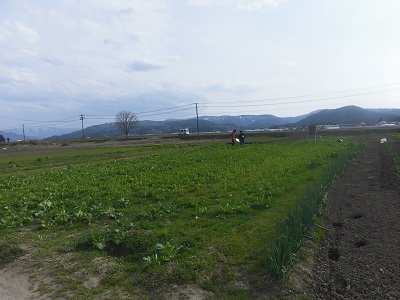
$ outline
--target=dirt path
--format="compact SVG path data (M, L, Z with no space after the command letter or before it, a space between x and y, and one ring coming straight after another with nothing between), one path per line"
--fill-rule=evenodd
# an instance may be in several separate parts
M39 294L32 291L29 276L19 270L20 268L19 263L11 263L0 269L0 300L18 300L39 299Z
M328 215L327 226L333 230L333 234L321 242L318 254L312 270L312 290L307 292L312 299L400 299L400 179L397 174L397 169L384 144L375 142L367 144L364 150L357 159L352 162L344 174L337 179L328 197ZM394 146L400 154L400 142L392 142Z

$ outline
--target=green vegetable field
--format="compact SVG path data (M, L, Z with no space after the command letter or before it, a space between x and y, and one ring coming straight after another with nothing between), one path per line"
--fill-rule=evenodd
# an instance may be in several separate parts
M22 255L27 255L32 262L26 269L41 292L48 294L51 299L162 299L167 291L172 294L188 286L195 286L216 299L252 299L253 290L262 290L265 278L270 275L265 257L266 248L276 236L277 225L285 219L305 190L317 182L328 166L342 154L354 151L355 145L349 141L337 142L335 138L325 138L316 144L303 142L257 143L234 147L227 144L194 145L190 144L145 146L118 148L104 148L91 152L73 152L61 155L52 154L10 159L0 158L1 175L0 180L0 265ZM244 288L240 283L245 277L247 284Z

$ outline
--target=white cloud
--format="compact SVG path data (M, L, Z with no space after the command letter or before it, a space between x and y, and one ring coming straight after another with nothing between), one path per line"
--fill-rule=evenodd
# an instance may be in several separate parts
M38 42L40 37L38 33L33 29L21 22L15 22L3 21L0 27L0 42L5 43L14 43L18 42L23 43L29 43L33 44Z
M68 0L58 1L38 0L32 1L20 0L0 1L0 105L6 105L9 113L31 115L31 110L41 107L47 114L50 110L62 118L62 114L111 113L120 109L130 109L143 111L196 102L217 102L223 100L241 101L311 94L375 85L396 81L400 76L398 48L400 50L399 26L400 3L394 2L387 6L366 2L361 7L357 1L314 1L305 6L301 1L278 0L115 0ZM304 105L303 111L289 107L277 107L278 112L293 115L319 109L316 101L312 107ZM17 106L12 105L26 102L33 105ZM41 119L50 119L44 114ZM67 107L62 103L73 103Z
M4 68L0 73L0 79L3 83L7 83L14 86L19 83L27 84L32 85L37 85L40 81L40 76L33 71L29 69L25 68L18 68L14 67L12 68Z
M48 64L56 66L60 66L64 64L63 63L62 60L54 55L51 55L47 57L41 57L40 60Z
M20 22L16 22L15 25L18 36L19 35L25 40L31 43L37 43L39 39L39 34L34 30L33 29L26 26L22 23Z
M291 66L296 66L300 64L298 63L293 61L287 60L284 60L280 61L281 66L282 65Z
M239 0L237 4L238 9L243 9L248 10L250 11L263 9L268 8L275 8L279 6L284 0Z
M6 21L2 23L0 27L0 42L3 43L7 43L13 36L13 35L12 31L10 27L11 27L9 22Z
M279 6L283 2L287 0L188 0L188 5L199 6L203 6L228 7L241 10L247 10L249 11L260 10L268 8L275 8Z

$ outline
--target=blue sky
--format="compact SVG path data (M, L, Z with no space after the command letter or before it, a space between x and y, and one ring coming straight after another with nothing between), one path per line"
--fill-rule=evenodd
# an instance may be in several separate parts
M394 0L149 0L34 0L0 0L0 130L29 126L80 127L79 115L84 114L86 125L112 122L117 111L126 110L136 113L140 119L164 120L170 118L188 118L197 116L194 103L198 103L199 115L272 114L278 116L295 116L319 109L356 105L366 108L400 108L400 1Z

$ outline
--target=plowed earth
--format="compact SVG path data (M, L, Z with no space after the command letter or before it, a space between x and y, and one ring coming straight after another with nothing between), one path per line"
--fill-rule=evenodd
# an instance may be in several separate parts
M305 299L400 299L400 180L399 173L393 160L385 145L378 143L376 138L374 142L368 142L359 157L352 161L344 173L337 179L328 195L326 225L331 230L331 234L320 242L318 249L312 263L308 266L310 270L306 285L302 292ZM400 155L400 141L390 141L396 152ZM289 299L299 299L300 293L288 295Z

